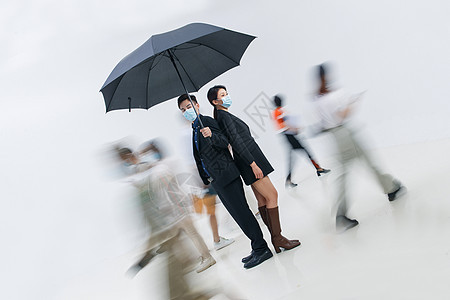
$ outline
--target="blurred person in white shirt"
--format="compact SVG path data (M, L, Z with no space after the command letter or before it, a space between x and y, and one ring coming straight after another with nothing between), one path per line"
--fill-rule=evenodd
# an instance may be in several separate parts
M151 234L147 242L145 254L138 263L128 270L130 275L134 275L147 265L155 255L162 251L157 249L163 244L173 238L179 238L180 233L183 232L188 236L201 255L201 260L200 264L197 268L197 272L202 272L217 262L213 259L205 243L195 227L187 209L188 205L186 202L188 195L181 190L175 177L171 170L162 158L163 156L155 150L148 150L143 153L134 152L127 148L119 148L118 155L123 162L127 173L129 175L128 179L138 191L142 211L151 229ZM178 243L177 246L182 248L182 243Z
M382 172L376 166L368 153L357 138L355 132L347 123L363 93L352 95L348 94L342 89L331 89L328 83L327 76L327 66L323 64L317 67L320 81L320 85L314 98L314 103L319 116L321 120L322 131L331 133L334 136L338 152L338 160L342 167L342 169L337 179L339 188L335 209L336 215L336 226L339 231L344 231L358 225L358 221L347 216L348 206L347 208L346 178L347 172L351 163L358 158L364 161L369 169L375 176L383 191L387 196L389 201L395 201L405 190L401 183L390 175Z
M218 224L216 214L215 215L217 194L212 186L205 186L198 175L192 170L187 170L176 176L181 181L180 184L184 187L190 198L189 205L192 202L195 213L202 214L204 209L209 217L209 221L213 237L214 248L216 251L224 248L235 242L233 238L228 239L221 236L219 234ZM148 157L150 157L150 162L156 159L162 160L165 163L172 169L176 169L181 164L178 162L170 161L168 157L163 152L161 142L155 139L142 145L140 153L144 161Z

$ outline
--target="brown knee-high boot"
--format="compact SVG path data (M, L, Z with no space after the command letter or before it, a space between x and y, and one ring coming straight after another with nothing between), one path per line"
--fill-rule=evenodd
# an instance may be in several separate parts
M299 240L290 240L285 237L281 235L281 227L279 219L279 213L278 206L274 208L266 208L268 220L268 223L270 226L271 237L272 243L275 249L276 253L281 253L280 247L286 249L284 250L289 250L298 246L301 244Z

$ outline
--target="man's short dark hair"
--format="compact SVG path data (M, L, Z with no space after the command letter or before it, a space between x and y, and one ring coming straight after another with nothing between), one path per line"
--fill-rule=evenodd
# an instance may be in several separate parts
M121 147L123 148L116 147L117 155L123 160L125 160L129 155L133 153L131 149L126 147Z
M178 108L180 108L180 104L184 101L189 99L188 95L186 94L182 94L184 95L179 96L178 101ZM195 96L193 95L189 95L192 101L196 103L198 103Z

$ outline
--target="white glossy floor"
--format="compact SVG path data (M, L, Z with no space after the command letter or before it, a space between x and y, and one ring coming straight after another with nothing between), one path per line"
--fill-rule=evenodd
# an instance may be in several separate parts
M236 243L213 254L218 263L201 274L190 273L187 278L197 289L216 290L220 288L227 292L219 293L214 299L408 299L450 299L450 160L447 156L450 151L450 139L393 147L378 150L377 155L382 158L383 165L408 188L408 194L390 204L369 173L359 166L354 167L350 180L351 216L360 220L360 226L342 234L334 234L330 212L333 201L333 183L335 172L320 178L316 177L312 167L302 158L298 163L299 170L294 177L300 187L286 191L281 181L276 183L278 190L283 232L286 237L301 239L302 247L276 255L256 268L249 270L243 268L240 259L250 252L248 240L242 235L220 205L218 209L221 234L236 238ZM86 273L71 281L54 298L69 300L106 299L111 300L166 299L164 256L158 257L132 280L125 276L126 269L136 260L138 249L135 251L86 269ZM196 218L196 225L212 249L211 236L205 217ZM334 169L333 159L322 159L322 165ZM270 240L267 229L263 228L266 240Z

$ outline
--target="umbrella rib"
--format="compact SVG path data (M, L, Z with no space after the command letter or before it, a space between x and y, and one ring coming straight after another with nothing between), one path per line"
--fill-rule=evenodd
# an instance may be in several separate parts
M172 53L173 57L177 60L187 76L190 81L196 90L198 90L197 86L193 81L184 67L181 62L175 54L173 50ZM170 51L169 49L168 51Z
M155 62L157 57L155 57L152 62L148 71L146 87L146 109L149 109L148 104L148 98L149 94L148 93L149 81L150 73L153 68L155 66L161 61L161 59L154 65L154 61ZM161 53L160 53L156 55L159 56L161 56Z
M106 108L106 112L108 112L112 102L115 94L117 90L117 89L118 88L114 89L114 91ZM118 84L119 84L122 79L123 79L124 75L125 74L121 75L121 77Z
M162 53L159 53L152 61L151 68L150 66L149 72L150 74L151 69L156 66L161 60L161 58L158 62L158 63L154 64L155 61L157 56L161 56ZM107 112L108 112L112 102L117 89L115 89L107 106ZM148 107L148 90L147 88L146 95L146 104ZM120 76L120 79L118 85L121 82L126 73L126 72ZM141 65L147 61L149 60L147 59L137 65L132 68L134 68ZM147 87L148 85L149 77L148 75L147 78Z
M192 46L180 48L176 48L176 50L187 50L198 47L202 44L196 44L188 42L184 43L186 44L188 43L193 44Z
M232 61L238 65L240 65L240 63L235 61L235 60L231 58L227 55L222 52L207 45L206 44L198 43L187 42L187 44L193 44L199 46L204 46L219 53L225 57ZM182 50L181 48L180 50Z
M162 59L163 55L164 57L164 52L163 52L156 54L156 55L154 59L155 62L157 60L155 59L159 56L160 58L156 64L155 63L154 65L152 61L151 69L152 69L157 66Z

